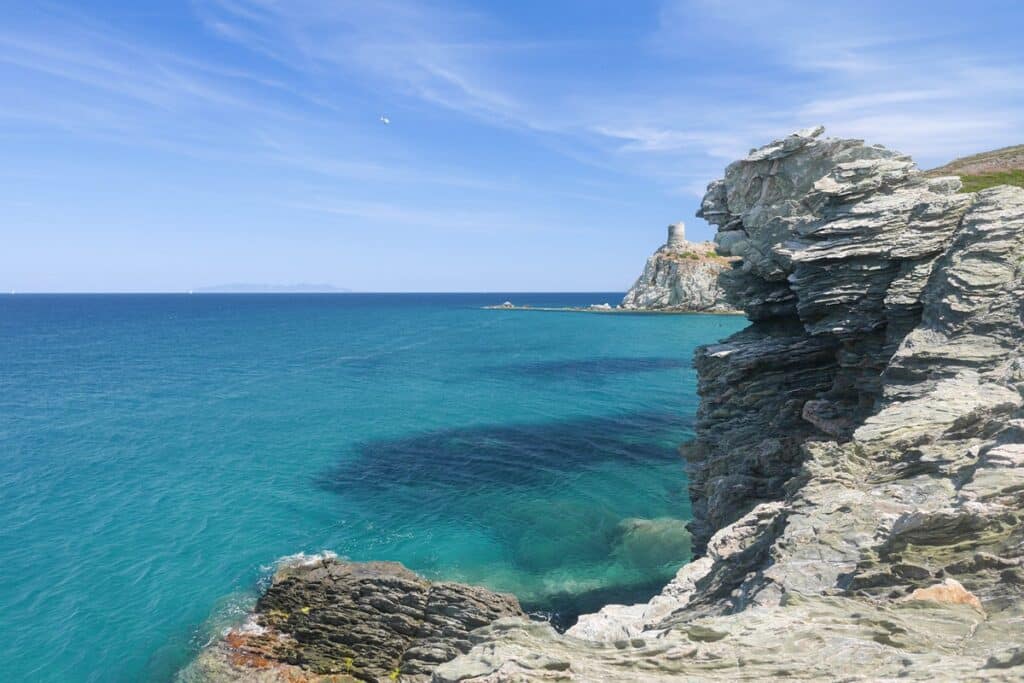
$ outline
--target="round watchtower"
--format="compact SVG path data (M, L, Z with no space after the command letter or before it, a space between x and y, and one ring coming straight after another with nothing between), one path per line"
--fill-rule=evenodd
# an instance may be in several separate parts
M683 222L678 222L668 226L668 238L665 246L671 249L680 249L686 246L687 242L685 235L685 226Z

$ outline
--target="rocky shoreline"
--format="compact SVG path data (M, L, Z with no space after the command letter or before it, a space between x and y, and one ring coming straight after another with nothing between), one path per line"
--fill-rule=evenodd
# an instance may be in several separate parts
M546 307L526 305L510 305L503 304L484 306L483 310L527 311L538 312L559 312L634 315L670 315L693 314L728 315L743 315L743 311L729 310L690 310L685 308L645 309L626 308L621 306L612 306L605 304L601 304L582 307Z
M503 617L526 617L515 597L482 588L447 582L432 583L394 562L349 563L330 555L304 558L285 564L276 573L268 590L261 596L246 623L235 628L207 649L178 677L179 683L214 681L308 682L405 681L427 681L436 666L470 650L469 632Z
M700 214L717 227L716 248L736 261L718 279L730 304L745 311L751 327L696 354L700 398L696 438L684 448L695 517L691 526L696 557L648 604L607 606L560 635L550 626L505 613L463 635L457 655L429 670L437 682L737 680L1022 680L1024 671L1024 189L1004 187L962 194L957 177L925 177L907 156L857 140L824 138L819 128L802 131L756 150L727 168L723 179L710 183Z

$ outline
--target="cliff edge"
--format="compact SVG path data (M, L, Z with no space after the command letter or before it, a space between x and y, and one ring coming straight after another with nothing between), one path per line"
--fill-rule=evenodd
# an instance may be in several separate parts
M736 312L725 300L725 294L718 282L719 274L729 267L729 260L717 253L712 242L691 242L686 239L684 223L669 225L667 242L648 258L643 272L621 301L621 308L632 310L699 312Z
M648 604L606 607L560 636L547 625L505 618L470 634L476 644L469 653L437 667L435 681L576 680L580 681L735 680L1021 680L1024 676L1024 377L1024 189L1004 186L963 194L957 177L926 177L907 156L857 140L823 138L820 127L799 132L753 151L709 186L700 213L717 227L718 252L738 260L719 280L728 298L751 318L751 327L696 354L701 400L695 440L685 447L695 518L692 528L699 556Z

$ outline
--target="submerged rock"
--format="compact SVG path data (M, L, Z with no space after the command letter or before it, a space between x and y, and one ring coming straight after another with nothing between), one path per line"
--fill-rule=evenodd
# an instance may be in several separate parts
M394 562L353 563L327 558L287 566L279 570L245 626L236 628L207 650L179 677L180 683L230 681L335 681L428 680L435 666L471 649L467 633L503 617L524 616L517 600L512 596L458 583L432 583Z
M607 606L561 636L545 625L504 618L472 634L473 650L437 668L435 681L578 680L772 680L789 677L816 680L1022 680L1024 674L1024 341L1024 188L1001 187L961 194L959 179L925 177L907 156L857 140L825 138L818 127L777 140L734 163L708 188L700 214L717 226L718 252L736 259L719 280L726 297L755 323L750 328L696 353L701 403L694 441L685 447L694 511L694 547L701 556L682 568L661 594L643 605Z
M681 558L689 558L691 549L691 538L685 522L679 519L665 517L653 519L631 518L620 521L615 530L612 548L612 556L627 565L649 570L653 570L666 566L678 566Z
M716 253L714 244L707 242L698 243L686 241L683 223L669 225L667 242L648 259L644 271L625 296L621 304L622 308L632 310L687 311L698 312L733 312L733 308L726 302L724 292L718 284L719 274L729 266L729 261Z

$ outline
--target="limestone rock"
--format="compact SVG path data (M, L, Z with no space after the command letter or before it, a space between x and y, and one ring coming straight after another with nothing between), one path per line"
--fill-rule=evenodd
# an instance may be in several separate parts
M677 223L669 226L668 241L648 259L644 271L623 299L621 307L631 310L690 311L695 312L733 312L732 308L725 300L723 291L718 284L718 276L730 263L716 253L714 245L709 242L698 243L686 241L683 223Z

